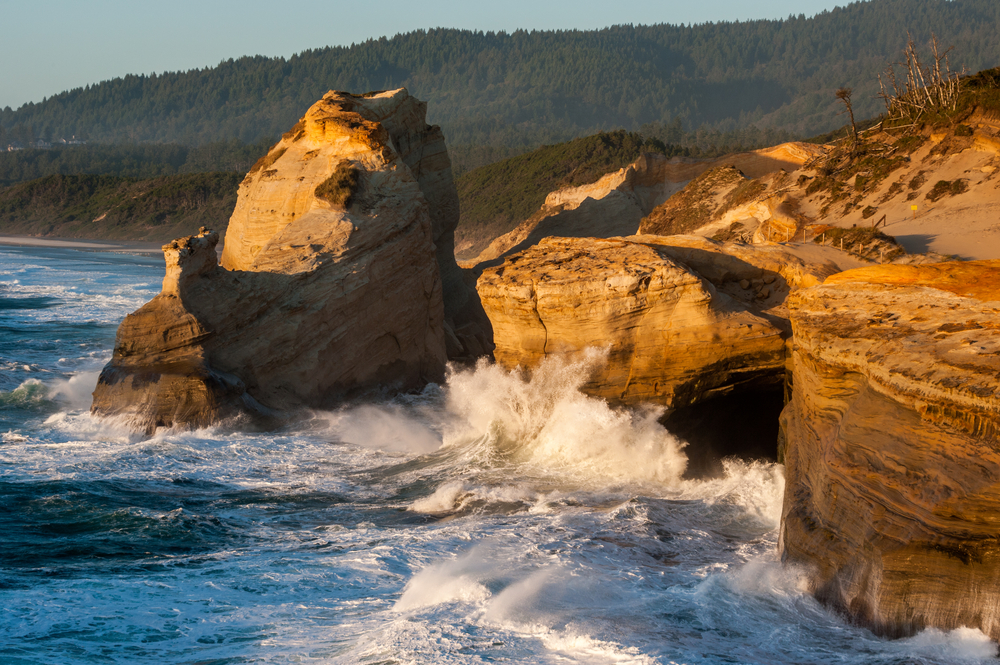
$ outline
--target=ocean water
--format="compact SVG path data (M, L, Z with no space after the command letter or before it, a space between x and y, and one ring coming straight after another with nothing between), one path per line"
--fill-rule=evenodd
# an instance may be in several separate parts
M577 390L597 355L569 365L547 365L529 380L488 365L450 372L446 384L381 403L353 405L331 413L306 413L294 426L272 433L243 433L224 426L190 432L168 431L146 439L88 415L89 399L99 370L109 358L118 321L158 292L163 270L160 258L62 249L0 248L0 664L101 663L783 663L892 664L992 662L998 647L976 630L927 631L905 640L883 640L826 610L805 593L803 571L781 566L775 551L784 479L781 465L730 459L722 479L684 480L685 445L658 424L656 410L615 411Z

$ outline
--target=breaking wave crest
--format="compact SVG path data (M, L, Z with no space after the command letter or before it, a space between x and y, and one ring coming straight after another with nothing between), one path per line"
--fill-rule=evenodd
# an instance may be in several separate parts
M39 404L47 399L49 392L48 388L40 379L28 379L23 382L16 388L10 391L0 391L0 407L24 407Z
M98 379L100 371L81 371L64 378L45 381L35 378L26 379L15 389L8 391L0 391L0 406L28 407L47 402L56 402L61 406L76 410L89 410L92 394Z
M529 375L519 370L508 371L496 365L481 360L473 370L451 371L446 388L448 413L453 416L452 426L445 431L444 446L455 446L476 442L491 457L530 464L547 470L621 481L650 481L667 484L678 484L688 461L682 450L684 444L658 423L662 410L650 407L632 409L614 409L601 399L585 395L581 389L592 373L605 359L605 352L590 349L573 362L547 357Z
M100 374L100 370L78 372L65 379L60 379L50 383L48 389L50 398L61 402L75 409L89 410L92 400L92 396Z
M650 482L677 485L687 465L682 443L657 421L664 411L658 407L612 408L605 400L586 395L581 388L606 356L602 350L589 350L571 362L549 357L530 373L517 369L509 371L484 359L473 368L451 369L445 386L431 385L421 395L401 397L389 404L368 404L345 408L335 413L318 414L338 440L372 449L419 455L449 450L477 464L495 468L513 465L527 465L542 475L563 474L582 480L589 478L609 482Z

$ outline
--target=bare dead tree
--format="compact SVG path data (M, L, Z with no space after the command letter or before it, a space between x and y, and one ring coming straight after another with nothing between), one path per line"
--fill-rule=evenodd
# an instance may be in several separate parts
M836 97L843 103L850 118L852 134L852 140L855 147L858 145L858 134L854 117L851 97L853 90L847 87L841 87L835 93Z
M892 112L891 97L887 91L881 75L879 73L878 78L880 90L878 96L883 102L886 108L886 117Z
M921 117L929 112L953 111L957 108L964 71L960 74L951 71L948 56L952 48L941 51L936 35L932 34L931 45L933 64L927 67L922 63L914 41L908 34L907 46L904 51L905 62L891 64L886 70L886 78L893 88L890 93L879 75L880 89L879 97L883 99L888 117L900 117L917 124ZM905 84L901 91L896 74L896 66L905 67Z

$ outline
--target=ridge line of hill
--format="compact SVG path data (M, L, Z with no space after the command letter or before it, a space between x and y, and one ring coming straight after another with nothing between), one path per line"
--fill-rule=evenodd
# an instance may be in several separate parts
M752 126L777 129L801 136L825 132L841 122L833 91L844 85L855 87L856 113L873 116L878 110L876 74L898 57L909 32L919 44L926 44L934 30L942 44L953 46L952 67L975 71L1000 64L1000 5L993 0L868 0L809 17L686 26L615 26L595 31L490 33L440 29L409 33L354 45L306 51L287 59L256 56L224 61L215 67L151 76L132 75L54 95L40 103L0 111L0 125L8 135L30 130L39 136L78 136L93 141L175 142L190 145L235 139L246 142L279 135L313 101L330 89L358 91L404 87L428 104L430 122L441 125L449 144L525 149L619 128L655 135L649 128L666 127L679 120L688 131L704 126L726 131Z

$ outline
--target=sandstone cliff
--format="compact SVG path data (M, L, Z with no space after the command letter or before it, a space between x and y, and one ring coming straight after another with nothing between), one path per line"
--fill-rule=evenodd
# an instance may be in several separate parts
M824 285L794 293L788 301L794 334L792 399L782 414L786 486L780 547L785 561L806 565L816 596L884 635L907 635L930 625L944 630L968 625L1000 639L1000 390L997 379L1000 374L1000 261L912 266L880 266L845 272L827 279Z
M230 414L323 406L361 392L383 388L411 388L442 377L448 345L459 355L466 351L454 331L446 330L443 272L452 316L468 313L477 302L463 281L449 249L458 207L440 131L424 122L425 106L401 89L362 97L332 91L312 106L301 120L244 179L227 233L221 268L216 257L217 234L207 232L164 246L168 269L161 294L124 320L119 330L113 359L103 371L93 399L95 414L128 416L141 430L174 424L203 425ZM475 331L466 330L467 340L476 341Z
M585 387L588 392L621 404L657 403L670 407L685 405L745 387L782 384L785 376L785 342L790 331L783 307L789 291L813 285L842 268L826 258L801 258L784 248L723 244L692 236L635 236L626 238L548 238L484 271L477 286L495 333L496 361L507 367L533 368L547 355L572 356L589 347L607 347L608 360Z

